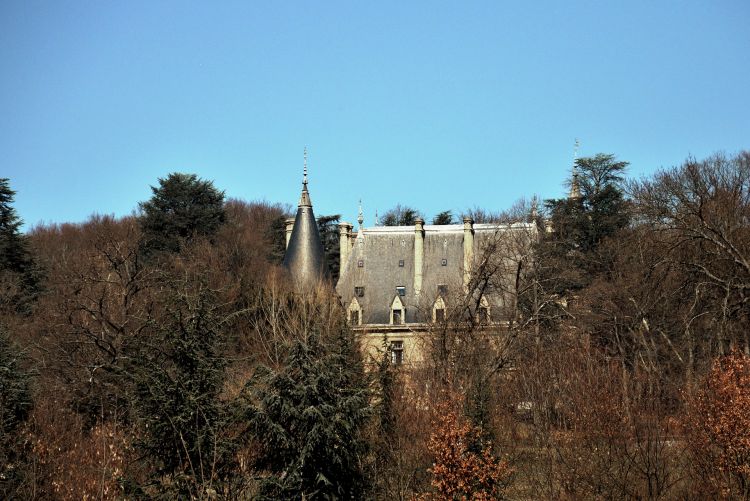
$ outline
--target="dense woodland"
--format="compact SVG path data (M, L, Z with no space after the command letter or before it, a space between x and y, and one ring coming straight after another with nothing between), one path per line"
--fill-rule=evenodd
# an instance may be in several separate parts
M41 225L24 234L13 204L12 180L0 180L0 495L5 499L305 499L471 500L515 499L750 499L750 152L689 160L644 179L628 179L626 163L609 154L579 159L571 182L578 196L538 202L522 201L503 213L476 207L466 212L477 221L535 221L522 239L499 238L478 254L470 290L497 290L510 298L502 327L476 322L477 293L453 298L445 317L424 340L425 363L394 367L386 341L377 357L364 355L329 287L304 295L293 292L280 266L288 206L230 200L212 182L186 174L171 174L153 186L153 195L130 217L93 216L85 223ZM332 275L338 275L338 215L319 218ZM420 211L400 205L382 216L383 224L412 224ZM440 225L457 219L447 210L433 218Z

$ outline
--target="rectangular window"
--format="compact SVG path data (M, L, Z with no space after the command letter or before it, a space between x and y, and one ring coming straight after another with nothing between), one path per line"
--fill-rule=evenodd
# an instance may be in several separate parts
M401 324L402 322L402 310L398 309L394 309L393 312L393 324Z
M403 364L403 341L393 341L390 343L391 353L391 360L394 365L399 366Z
M489 323L489 312L487 307L479 307L478 310L478 321L481 323Z
M439 308L435 310L435 321L438 322L444 322L445 320L445 309L441 308Z
M356 286L355 289L355 295L358 297L363 297L364 295L364 290L365 290L363 286Z
M397 294L402 297L404 297L406 294L406 290L405 286L397 286L396 289Z
M400 267L404 267L404 260L399 260L398 265Z
M351 311L350 312L350 325L359 325L359 311L355 310Z

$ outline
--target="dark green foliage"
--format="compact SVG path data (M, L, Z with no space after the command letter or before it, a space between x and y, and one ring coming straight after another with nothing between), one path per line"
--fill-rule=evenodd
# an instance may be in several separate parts
M21 425L27 420L32 406L32 398L30 390L30 374L21 367L22 354L11 341L5 329L0 328L0 495L4 498L10 498L14 489L18 483L17 475L21 469L19 465L24 459L21 449L22 445L19 433Z
M338 224L341 216L337 214L335 215L327 215L318 217L317 222L320 235L323 244L326 261L328 263L330 276L333 282L336 283L338 279L340 271L340 254L339 231Z
M269 368L259 368L247 388L246 395L248 399L247 418L259 448L256 467L269 473L260 482L258 499L361 499L364 487L362 462L365 452L365 443L361 435L363 427L370 414L368 393L358 349L349 330L342 327L334 338L322 343L317 332L310 334L306 340L294 342L284 367L275 371Z
M140 203L140 208L143 213L140 218L140 222L143 234L143 249L147 254L161 251L178 252L183 242L188 241L196 236L212 236L225 220L224 199L224 192L216 189L211 181L200 179L194 174L172 173L165 178L159 178L159 187L151 187L153 195L149 201Z
M285 221L289 215L282 215L272 221L270 226L268 229L268 234L267 236L270 243L268 251L268 259L272 264L282 265L286 247L286 238L285 234L286 228Z
M398 204L393 208L385 212L380 219L382 225L387 226L407 226L414 225L417 219L422 217L421 213L415 209Z
M0 308L26 314L30 313L31 305L41 291L41 271L30 253L26 237L19 232L22 222L12 205L16 191L11 190L8 178L0 178L0 285L3 289L0 293Z
M486 444L494 441L491 419L493 413L491 408L492 402L492 394L498 390L492 387L488 379L481 374L475 374L472 378L469 388L467 388L465 404L465 413L474 427L478 430L477 438L479 442L471 445L471 449L477 452L483 450Z
M219 350L220 339L219 326L214 316L214 300L211 293L202 290L194 294L182 294L172 307L172 314L158 330L151 342L144 345L139 355L135 357L131 371L134 384L134 399L142 435L137 445L152 466L151 482L159 495L185 498L195 496L208 484L219 485L230 462L232 448L222 434L229 420L229 413L220 396L224 383L226 362Z
M576 163L577 175L571 182L578 185L581 197L571 197L545 201L550 215L553 231L546 234L539 253L540 259L545 259L548 264L557 263L557 267L549 268L557 277L557 292L562 293L568 290L576 290L587 285L593 276L604 268L603 261L608 257L599 255L596 251L603 240L613 236L628 225L629 221L628 205L623 192L623 174L629 162L618 162L612 154L598 154L594 157L577 159Z
M432 224L437 225L448 225L453 223L453 216L451 210L447 210L437 214L432 220Z

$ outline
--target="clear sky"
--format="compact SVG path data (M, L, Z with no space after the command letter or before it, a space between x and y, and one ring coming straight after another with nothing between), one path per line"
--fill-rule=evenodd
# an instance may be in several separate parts
M150 196L149 186L172 171L191 172L211 180L230 197L296 204L300 188L303 146L309 149L311 195L317 215L339 213L353 223L362 197L368 226L376 209L382 211L398 203L414 206L430 217L444 209L462 210L473 205L496 211L535 193L544 198L562 196L576 137L581 140L580 156L606 152L631 162L630 175L639 176L682 162L689 154L701 158L718 151L733 153L750 147L750 1L455 1L252 1L226 2L3 0L0 4L0 177L8 177L17 193L15 207L28 226L41 222L80 222L93 213L125 215Z

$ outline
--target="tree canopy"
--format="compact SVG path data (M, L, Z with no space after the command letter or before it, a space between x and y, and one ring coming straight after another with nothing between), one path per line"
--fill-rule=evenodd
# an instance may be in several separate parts
M195 174L171 173L165 178L159 178L159 187L151 187L153 195L148 201L138 204L142 212L140 219L143 236L144 249L148 252L161 251L178 252L183 242L191 240L195 236L212 236L225 221L224 192L216 189L211 181L200 179Z
M397 205L383 214L380 219L381 224L385 226L413 226L418 218L423 218L423 215L416 209L398 204Z

